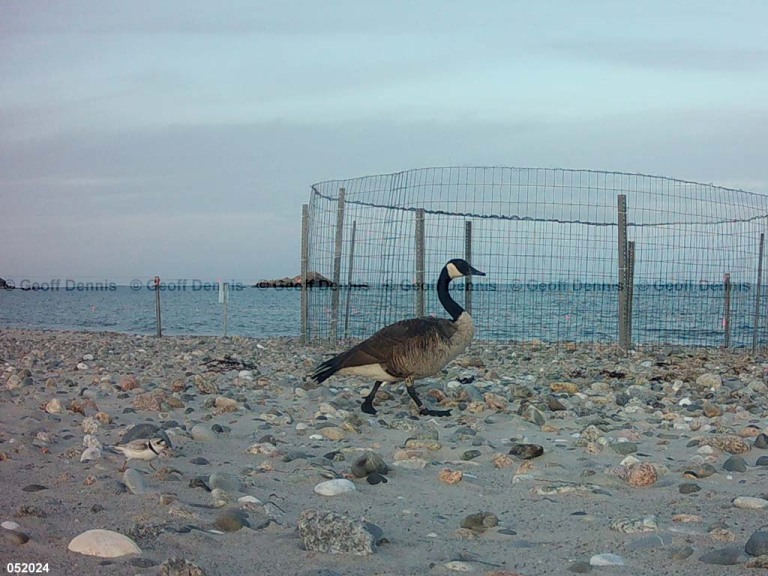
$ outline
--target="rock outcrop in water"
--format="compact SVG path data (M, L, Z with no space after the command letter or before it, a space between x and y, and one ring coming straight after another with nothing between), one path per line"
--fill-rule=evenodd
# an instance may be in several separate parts
M265 288L269 287L278 288L283 288L290 287L294 288L301 287L302 283L301 274L297 276L271 280L261 280L254 287L261 288ZM310 287L321 287L326 288L335 286L334 282L317 272L308 272L307 277L307 285Z

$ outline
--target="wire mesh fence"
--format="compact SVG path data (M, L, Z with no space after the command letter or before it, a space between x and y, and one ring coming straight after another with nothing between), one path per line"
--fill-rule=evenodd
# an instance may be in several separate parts
M767 292L761 285L762 236L768 216L768 197L743 191L655 176L602 171L499 167L448 167L419 169L396 173L313 184L304 220L303 274L320 274L328 280L324 287L317 282L303 293L302 330L305 339L365 338L387 323L420 314L444 315L433 288L440 270L450 258L463 257L489 275L474 279L470 291L458 281L451 286L455 298L472 310L478 339L621 342L622 332L635 343L675 343L700 346L765 344L768 331L764 303ZM622 226L621 198L626 204L626 226Z

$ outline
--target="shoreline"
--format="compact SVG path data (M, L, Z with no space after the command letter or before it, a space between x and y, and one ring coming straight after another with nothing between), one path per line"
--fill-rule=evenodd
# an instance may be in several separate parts
M624 562L611 573L657 574L666 570L685 576L717 574L755 574L748 564L763 561L745 553L747 541L765 524L762 510L741 507L744 497L761 499L768 468L760 465L767 412L766 360L741 351L679 346L643 346L627 357L615 345L476 342L439 376L416 382L423 400L453 410L447 418L418 418L402 385L384 385L376 400L377 416L360 413L359 404L372 383L355 377L335 377L317 388L304 379L331 349L319 343L299 345L299 338L133 335L117 332L1 329L0 336L0 471L8 487L0 497L0 522L16 522L17 530L0 529L0 555L12 562L49 562L51 573L97 575L109 569L110 574L170 574L171 558L181 557L209 576L254 572L308 576L478 573L533 576L604 571L598 563ZM365 518L384 533L373 554L360 556L311 551L296 527L311 509L330 511L353 522ZM125 459L107 449L138 423L161 427L173 444L172 454L150 463L132 460L125 475L118 471ZM73 537L92 528L113 530L131 538L143 553L114 559L86 556L66 549ZM364 450L376 452L387 465L386 482L354 476L352 465ZM314 487L332 477L351 480L356 490L334 496L319 496ZM96 446L93 459L80 461L85 450ZM472 524L479 514L496 520Z

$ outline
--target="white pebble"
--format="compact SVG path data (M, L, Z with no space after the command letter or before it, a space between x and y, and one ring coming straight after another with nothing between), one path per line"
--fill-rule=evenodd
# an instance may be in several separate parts
M83 354L82 360L87 362L88 361L93 361L94 359L94 355L89 353L84 355Z
M335 479L323 482L322 482L315 486L314 491L318 494L326 496L333 496L345 493L356 491L356 487L350 480L344 479Z
M77 369L80 370L86 370L90 367L86 364L87 363L81 362L77 364Z
M768 501L762 498L741 496L734 499L732 502L735 507L745 509L760 509L768 507Z
M714 450L712 446L706 445L707 446L702 446L698 448L696 452L699 454L702 454L709 455L714 453Z
M10 530L20 530L21 526L15 522L11 521L4 521L0 526L5 529Z
M243 370L238 373L239 377L243 379L249 380L253 380L253 372L250 370Z
M81 454L80 458L80 462L83 462L100 459L102 455L101 449L96 447L87 447Z
M257 498L251 495L246 495L239 498L238 497L238 502L242 504L250 503L255 504L261 504L261 501Z
M622 557L618 555L609 553L605 553L592 556L589 562L591 566L609 566L624 565L624 561Z
M86 555L108 558L118 557L130 554L141 554L141 550L133 540L117 532L99 529L89 530L77 536L69 543L68 548L71 551Z

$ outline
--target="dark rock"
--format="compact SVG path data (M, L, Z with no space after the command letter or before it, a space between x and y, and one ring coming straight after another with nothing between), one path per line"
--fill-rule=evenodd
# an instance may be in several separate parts
M534 444L523 444L513 443L509 451L509 454L525 460L533 459L540 456L545 452L542 446Z
M470 461L478 457L482 454L480 450L474 449L470 450L466 450L461 456L461 459L465 461Z
M474 513L467 516L461 521L461 527L475 532L482 533L488 529L498 525L498 518L493 512L482 512Z
M732 455L725 461L723 465L723 469L727 471L742 472L746 472L747 468L746 460L740 456Z
M45 486L37 484L29 484L31 485L24 486L21 491L28 492L37 492L49 489Z
M764 527L754 532L745 545L745 552L752 556L759 556L768 554L768 531L768 527Z
M23 545L27 543L30 539L28 535L22 532L14 530L1 529L3 540L8 543L14 545Z
M365 453L354 460L351 466L351 470L352 474L359 478L362 478L373 472L381 474L385 474L389 472L389 468L380 455L372 451L366 451Z
M759 433L755 438L753 445L753 447L761 449L768 449L768 435L763 433Z
M366 479L369 484L373 485L381 483L386 483L388 482L387 478L383 475L377 472L371 472Z
M335 554L343 554L366 555L374 553L379 543L384 541L383 534L380 528L372 523L354 519L334 512L314 509L307 509L300 514L298 520L298 531L306 550Z
M760 456L756 461L756 466L768 466L768 456Z
M210 463L209 462L206 458L202 457L196 457L192 459L191 458L190 463L196 465L207 465Z
M700 491L701 487L697 484L688 482L686 483L682 483L679 487L679 492L682 494L692 494Z

